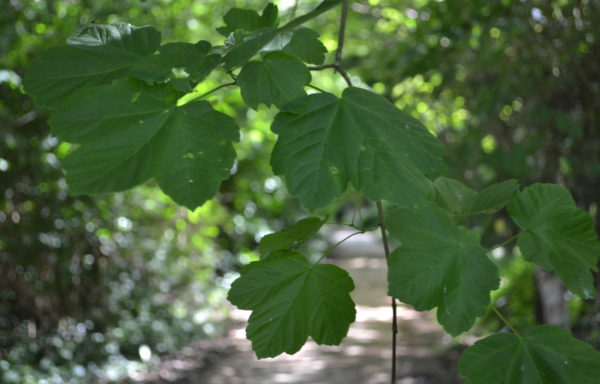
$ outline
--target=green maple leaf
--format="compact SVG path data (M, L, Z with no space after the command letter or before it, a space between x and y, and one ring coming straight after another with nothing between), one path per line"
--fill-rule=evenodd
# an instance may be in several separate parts
M429 204L413 210L394 208L386 216L386 223L391 235L401 241L401 245L390 254L388 278L390 295L410 304L420 311L438 307L437 319L450 334L456 335L469 329L477 317L484 315L490 300L490 292L498 287L499 281L497 268L488 258L485 250L481 247L479 234L455 224L443 209Z
M221 59L220 55L211 53L211 44L205 41L200 41L196 44L182 43L171 43L163 45L158 49L158 53L149 57L133 66L130 72L131 76L145 80L154 81L165 81L172 72L173 68L184 68L189 75L191 80L198 82L202 80L214 69L219 65Z
M139 81L122 80L109 85L89 88L60 106L49 122L56 136L68 141L81 144L63 163L71 193L76 194L112 192L128 189L152 177L156 178L163 190L177 203L193 209L214 196L222 180L228 177L236 155L230 142L238 140L238 128L231 118L212 109L208 103L203 101L192 102L181 106L176 105L176 92L168 84L149 86Z
M319 39L319 34L311 29L305 28L300 28L293 32L289 41L283 48L283 52L297 57L308 63L317 64L321 64L324 62L327 49Z
M549 326L535 326L526 330L522 338L513 334L496 334L479 341L465 352L459 363L460 374L467 378L466 384L582 384L596 384L600 375L600 354L590 345L571 336L568 331L557 327Z
M430 182L425 175L439 171L443 168L443 150L440 143L420 122L401 111L383 97L367 90L351 87L344 91L342 98L326 93L310 95L300 100L286 112L279 113L273 122L272 130L279 135L272 154L271 163L275 173L284 176L289 190L309 209L324 207L343 194L350 182L366 196L373 200L385 199L400 205L411 205L422 202L425 197L431 197L433 190Z
M466 186L460 182L446 177L440 177L435 180L434 185L436 192L436 203L440 206L456 214L461 216L496 212L504 207L518 188L518 182L513 179L491 185L478 192Z
M305 95L304 87L310 82L311 76L307 67L298 59L280 52L273 52L265 55L262 61L251 61L245 65L239 75L237 82L241 90L242 97L247 105L255 109L260 102L268 106L274 104L280 107L292 101Z
M559 277L571 291L584 298L592 298L596 295L591 271L597 271L597 265L600 254L600 243L596 234L591 216L587 213L577 208L568 191L560 186L552 184L534 184L513 196L508 205L509 214L512 218L523 230L518 239L518 245L525 258L546 269L555 271Z
M324 221L315 217L308 217L310 218L305 218L274 233L268 234L262 238L259 244L261 253L265 254L270 252L289 249L296 243L301 243L315 234L321 227L324 223Z
M130 68L154 53L160 44L160 32L150 26L137 27L124 23L118 23L113 25L106 25L94 24L75 33L68 41L69 45L50 48L39 59L35 60L29 68L24 81L24 86L27 91L35 100L38 106L56 107L78 91L90 87L103 84L108 84L115 79L127 76Z
M328 264L310 265L304 256L295 252L275 253L263 260L251 263L242 269L241 275L232 285L227 299L239 308L252 311L246 333L258 358L273 357L283 353L292 354L298 352L310 335L318 344L338 345L345 336L351 323L355 320L355 311L354 304L349 294L354 288L354 284L346 272L338 267Z

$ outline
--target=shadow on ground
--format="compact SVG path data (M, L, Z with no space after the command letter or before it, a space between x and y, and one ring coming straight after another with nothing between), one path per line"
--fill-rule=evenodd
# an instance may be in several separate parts
M377 384L390 382L391 350L391 319L390 298L386 296L387 287L385 261L370 237L356 237L338 250L337 257L330 261L349 271L357 287L352 296L357 305L357 320L351 325L348 335L339 347L320 346L310 340L296 355L284 355L270 359L257 360L252 352L250 342L246 340L244 329L249 311L234 311L235 326L231 329L226 345L220 344L220 350L213 354L211 364L195 364L193 353L184 359L166 361L161 372L162 379L153 383L200 384L308 383L317 384ZM399 305L398 313L397 384L451 384L460 383L456 370L457 352L452 349L452 339L445 335L430 312L417 312L404 305Z

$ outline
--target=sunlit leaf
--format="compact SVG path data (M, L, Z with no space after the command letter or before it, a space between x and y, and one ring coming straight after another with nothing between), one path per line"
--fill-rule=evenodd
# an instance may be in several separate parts
M108 84L113 80L127 76L129 69L156 51L160 44L160 33L155 28L148 26L137 27L124 23L119 23L112 25L106 25L94 24L77 32L68 40L69 45L50 48L39 59L35 60L29 68L23 84L27 91L35 100L38 106L56 107L77 91L96 85Z
M421 123L398 109L383 97L367 90L351 87L344 91L342 98L326 93L310 95L296 102L291 112L280 112L275 119L271 129L279 136L272 154L271 163L276 174L285 176L288 188L309 210L326 206L345 191L349 182L372 200L386 199L399 205L411 205L419 202L433 193L430 181L424 175L443 169L443 148Z
M441 208L429 204L417 209L391 209L386 216L386 223L392 236L399 240L402 244L389 255L389 270L388 275L390 295L412 305L418 310L428 310L438 306L437 319L450 334L457 335L471 328L476 318L485 314L490 300L490 292L499 286L498 268L488 259L486 252L480 245L480 237L478 233L457 225Z
M180 106L176 105L176 92L168 85L148 86L140 82L122 80L111 85L95 87L81 92L78 97L65 102L56 112L50 122L54 133L64 140L81 144L64 162L71 194L112 192L130 188L152 177L157 179L161 187L174 201L191 209L195 208L214 196L221 181L228 176L235 157L231 142L238 140L238 129L231 118L212 109L208 102L198 101Z
M242 96L246 104L255 109L260 102L269 106L273 104L278 106L282 106L306 94L304 88L311 80L310 72L302 62L294 57L280 52L272 52L264 56L262 61L251 61L244 66L238 77L238 84L240 87Z
M467 378L466 384L505 384L509 383L530 384L596 384L600 375L600 354L590 345L571 336L568 331L557 327L549 326L536 326L527 329L522 338L513 334L496 334L479 341L465 352L459 363L460 374Z
M312 236L320 229L324 222L320 219L315 217L310 217L301 220L293 224L288 226L277 232L264 236L259 243L261 253L265 254L274 251L290 249L295 243L304 241Z
M535 184L515 194L508 204L509 214L523 231L518 238L518 245L525 258L537 264L546 269L554 271L571 291L584 298L592 298L596 295L591 271L597 271L597 265L600 254L600 246L591 215L577 208L568 191L560 186L552 184Z
M239 308L252 311L246 333L258 358L273 357L283 353L293 354L301 348L309 336L319 344L338 345L345 336L351 323L355 320L355 311L354 304L349 294L354 288L354 284L346 272L338 267L330 264L311 265L301 253L289 252L284 254L273 254L263 260L251 263L242 269L241 275L232 285L227 299Z

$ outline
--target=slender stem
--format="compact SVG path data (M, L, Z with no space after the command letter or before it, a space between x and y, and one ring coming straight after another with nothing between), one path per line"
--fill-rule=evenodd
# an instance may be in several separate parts
M343 239L339 241L335 244L324 251L323 256L314 264L317 264L321 262L324 258L336 248L344 242L352 237L357 235L359 234L363 234L367 231L362 230L351 234L347 236Z
M496 307L494 304L492 307L492 309L505 325L516 335L520 337L522 337L521 335L512 325L501 313Z
M348 13L349 6L347 1L342 2L341 13L340 26L338 34L338 44L337 46L335 60L333 64L329 64L314 66L309 67L309 70L317 71L330 68L334 69L334 71L340 74L344 79L348 86L353 86L352 81L349 75L343 67L342 64L342 54L344 46L346 24Z
M341 67L342 53L344 45L345 35L346 23L348 12L348 1L343 1L341 8L341 13L340 26L338 36L338 44L336 52L335 62L336 66Z
M393 314L392 325L392 359L391 380L391 384L394 384L396 381L396 362L397 360L396 351L398 327L397 326L397 307L395 298L392 297L391 304ZM390 252L389 250L389 246L385 224L383 209L381 201L376 202L379 220L379 224L381 231L385 254L386 260L388 260Z
M310 88L312 88L322 93L326 93L326 91L318 87L311 84L306 85Z
M518 238L519 236L522 232L520 232L518 233L507 240L499 244L488 249L487 248L487 252L490 252L496 249L504 246Z
M197 97L198 98L202 98L207 96L225 87L234 85L237 83L235 82L229 82L231 83L226 83L219 86Z

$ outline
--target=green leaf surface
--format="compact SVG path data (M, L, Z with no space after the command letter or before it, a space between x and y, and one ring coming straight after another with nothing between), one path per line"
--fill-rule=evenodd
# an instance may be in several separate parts
M305 218L277 232L264 236L259 243L261 253L264 254L275 251L290 249L295 243L301 243L315 234L320 229L324 222L323 220L315 217L308 217L310 218Z
M518 188L518 182L515 180L509 180L499 183L491 185L479 192L466 186L462 183L456 180L445 177L440 177L435 180L434 185L436 192L436 196L435 200L438 205L460 216L487 213L493 213L503 208Z
M243 42L240 43L232 48L224 55L223 60L224 68L229 70L244 64L256 54L266 45L274 39L279 32L273 28L264 28L254 31L244 38Z
M339 4L345 0L325 0L319 4L316 8L309 12L296 18L283 26L276 29L271 26L265 26L251 31L251 33L244 37L243 42L237 44L230 48L229 52L223 57L223 62L224 68L229 70L240 66L244 64L280 34L291 32L304 23L318 16ZM265 20L269 20L269 13L266 9L263 13ZM226 30L221 30L222 34Z
M195 44L183 43L171 43L163 45L158 49L158 53L149 57L133 66L130 72L131 76L150 81L165 81L172 72L173 68L183 68L189 75L191 80L197 82L202 80L213 70L219 65L221 59L219 54L211 54L211 44L205 41L201 41Z
M319 34L311 29L305 28L298 28L293 34L290 41L283 47L283 51L288 54L295 56L308 63L317 64L321 64L324 62L327 49L319 39Z
M336 266L329 264L310 265L304 256L295 252L289 252L285 254L273 254L263 260L251 263L242 269L240 277L233 283L228 296L229 301L241 309L252 311L246 333L258 358L273 357L283 353L292 354L298 352L310 335L318 344L338 345L346 335L350 324L355 320L355 311L354 304L349 294L355 288L352 280L345 271Z
M265 55L262 61L251 61L245 65L239 75L237 82L241 90L241 94L246 104L255 109L262 103L268 106L273 104L280 107L305 95L304 87L310 82L311 78L309 70L301 61L294 57L280 52L273 52Z
M344 91L342 98L326 93L310 95L296 102L292 112L282 112L277 115L271 129L279 135L272 155L271 162L274 172L285 177L288 189L310 210L326 206L345 191L349 182L371 200L384 199L403 206L419 203L433 193L431 183L424 175L441 170L444 166L442 145L421 123L398 109L383 97L367 90L351 87Z
M160 32L149 26L136 27L125 23L119 23L112 25L103 25L95 24L78 31L68 40L69 45L50 48L39 59L35 60L29 68L24 81L25 90L35 99L37 106L56 107L78 91L90 87L103 84L108 84L115 79L127 76L129 69L156 51L160 44Z
M590 345L571 336L568 331L554 326L536 326L527 329L521 338L513 334L499 333L479 341L465 352L459 363L459 372L467 378L466 384L597 384L600 377L600 354Z
M437 318L447 332L453 335L457 335L471 328L476 318L485 314L490 300L490 292L499 286L499 278L497 268L488 258L485 250L481 247L479 234L457 225L441 208L431 205L427 205L412 210L395 208L390 210L386 216L386 223L391 235L401 241L401 245L389 255L389 294L413 306L420 311L438 307Z
M502 182L493 184L480 191L468 209L468 214L488 213L488 214L496 212L503 208L518 189L518 180L511 179Z
M232 8L228 11L223 18L226 26L224 27L217 28L217 31L226 36L235 31L240 30L248 32L263 28L275 27L277 19L278 11L277 7L273 4L269 2L260 16L255 10L249 9Z
M509 214L523 231L518 238L518 245L525 258L548 270L554 270L570 291L584 298L592 298L596 295L591 271L597 271L597 265L600 254L600 243L596 234L592 218L588 213L578 209L568 191L560 186L552 184L534 184L513 196L508 205Z
M466 186L462 183L456 180L445 177L438 177L434 182L434 186L436 193L436 202L439 206L449 210L454 213L461 215L469 211L469 207L477 196L477 191L474 190Z
M81 144L63 163L71 193L76 194L112 192L128 189L152 177L157 179L162 189L177 203L193 209L214 196L222 180L228 177L236 155L230 142L238 140L238 129L231 118L212 109L208 102L198 101L180 106L176 106L176 92L168 85L148 86L139 81L122 80L111 85L91 88L81 92L77 98L70 99L57 110L50 121L54 133L64 140Z

